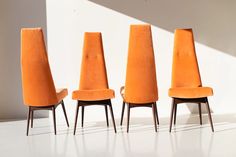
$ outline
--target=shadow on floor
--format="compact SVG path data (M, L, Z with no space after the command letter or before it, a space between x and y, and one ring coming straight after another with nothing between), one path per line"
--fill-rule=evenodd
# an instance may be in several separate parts
M173 128L172 132L189 131L196 129L207 128L209 128L209 132L210 130L210 125L208 122L208 115L205 114L202 116L203 120L203 125L199 125L199 117L198 115L194 115L188 114L190 115L181 115L177 116L177 120L176 124ZM106 121L90 122L85 122L84 127L80 127L80 123L78 119L77 130L76 135L81 135L98 133L105 132L114 132L112 123L113 122L109 121L109 127L106 126ZM229 130L233 130L236 129L236 112L235 114L213 115L213 121L215 129L215 133ZM140 118L135 117L131 117L130 122L130 132L128 133L133 133L149 131L154 131L154 125L152 117L146 118L148 117L138 117ZM49 134L47 133L53 134L53 126L54 125L51 124L47 125L41 125L39 126L35 125L33 129L37 130L37 133L31 135ZM62 123L61 123L57 125L58 131L58 135L69 134L73 134L73 127L74 129L73 123L71 123L70 128L67 128L66 124ZM169 128L169 117L163 117L165 118L160 118L160 124L158 127L158 132L168 132ZM119 125L119 120L121 119L116 119L117 134L118 133L126 133L126 120L124 116L124 121L122 126ZM44 132L43 130L47 129L51 131L49 132Z

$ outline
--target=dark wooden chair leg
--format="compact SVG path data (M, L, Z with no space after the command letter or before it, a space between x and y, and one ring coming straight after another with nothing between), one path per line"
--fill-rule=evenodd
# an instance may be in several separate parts
M173 116L175 108L176 104L175 106L175 101L173 97L172 104L171 114L170 117L171 115L170 121L170 125L169 132L171 132L173 119Z
M103 106L105 107L105 111L106 119L107 127L109 127L108 112L107 109L107 105Z
M129 128L130 116L130 104L128 102L127 107L127 134L129 132Z
M33 128L33 124L34 112L35 111L31 110L31 128Z
M56 118L55 107L56 106L52 107L53 118L54 128L54 133L56 136L56 131L57 133L56 128Z
M77 122L79 110L79 102L78 100L76 111L75 119L74 132L74 136L76 132Z
M113 125L115 133L118 132L116 130L116 126L114 116L112 107L111 100L109 100L109 105L111 116L112 117Z
M202 118L201 107L201 103L198 103L199 115L200 121L200 125L202 125Z
M176 123L177 111L177 106L179 105L175 104L174 115L174 126Z
M157 126L156 117L155 104L153 102L152 107L153 117L155 129L156 133L157 131Z
M157 108L156 102L154 103L155 107L156 117L157 123L159 126L159 120Z
M28 137L29 129L30 118L31 112L31 107L29 106L28 114L27 121L27 129L26 134Z
M206 104L208 112L209 121L210 121L212 132L214 132L214 130L212 118L210 109L207 97L206 99Z
M62 99L62 103L61 103L64 114L66 121L68 128L69 126L69 124L66 112L64 102Z
M123 121L124 112L125 108L125 102L123 101L122 109L121 118L120 125L122 125Z
M81 119L81 127L85 126L84 125L84 108L86 107L82 106L82 110Z

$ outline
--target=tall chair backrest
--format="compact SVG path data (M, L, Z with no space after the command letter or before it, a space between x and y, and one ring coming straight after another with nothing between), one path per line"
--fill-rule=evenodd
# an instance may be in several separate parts
M57 103L57 99L56 92L48 60L44 39L43 33L41 28L25 28L21 30L21 65L22 79L23 97L25 105L34 106L46 106L53 105Z
M80 79L79 89L82 90L89 90L102 89L106 89L108 88L108 84L106 68L104 56L102 40L102 36L100 32L86 32L84 35L84 41L83 52L81 68Z
M192 29L176 29L175 31L174 46L173 58L172 71L172 85L171 83L172 88L179 87L198 87L202 86L201 79L198 66L198 63L195 51L194 40Z
M124 97L126 102L140 104L154 102L158 100L158 95L157 84L156 73L155 60L152 40L151 25L130 25L130 33L128 53L128 57L126 73L126 77Z

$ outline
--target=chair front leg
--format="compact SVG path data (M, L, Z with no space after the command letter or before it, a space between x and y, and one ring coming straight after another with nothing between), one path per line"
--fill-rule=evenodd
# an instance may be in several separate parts
M176 104L175 103L174 116L174 126L176 123L177 111L177 109L178 105Z
M115 133L118 132L116 130L116 126L114 116L112 107L111 100L109 100L109 105L111 116L112 117L113 125Z
M156 117L155 104L153 102L152 107L153 117L155 129L156 133L157 131L157 124Z
M34 112L35 111L31 110L31 128L33 128L33 124Z
M28 137L29 130L29 126L31 114L31 109L30 105L28 111L27 124L27 129L26 134Z
M210 109L207 97L206 99L206 103L205 101L207 107L208 113L208 115L211 127L213 133L214 131L214 130L212 118Z
M176 104L175 106L175 99L173 97L172 103L171 116L170 121L170 125L169 132L171 132L173 120L173 116Z
M127 134L129 132L129 128L130 116L130 105L131 104L127 103Z
M82 105L82 109L81 120L81 127L85 126L84 125L84 111L85 107L83 106Z
M79 110L79 100L77 103L77 106L75 118L74 131L74 136L76 132L77 122Z
M68 128L69 126L69 124L67 116L65 107L64 102L62 99L62 103L61 103L64 114L66 121Z
M154 103L156 115L157 124L159 125L159 120L157 108L156 102Z

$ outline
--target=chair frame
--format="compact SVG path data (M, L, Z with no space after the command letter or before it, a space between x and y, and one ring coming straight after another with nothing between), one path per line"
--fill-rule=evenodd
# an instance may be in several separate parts
M33 121L34 115L34 111L39 110L51 110L53 114L54 131L55 136L57 134L56 127L56 113L55 111L58 106L59 105L61 104L63 110L67 125L69 128L69 124L65 108L64 102L62 99L62 101L55 105L45 106L29 106L28 114L27 123L27 129L26 134L28 137L29 130L30 120L31 122L31 128L33 128Z
M114 116L113 110L112 108L112 104L110 99L106 99L104 100L89 101L81 100L77 100L77 107L75 117L74 134L75 135L76 133L77 123L79 111L79 107L82 107L81 122L81 127L83 127L84 123L84 110L86 106L99 105L101 105L105 107L105 111L107 127L109 127L109 123L108 116L107 106L109 106L110 112L110 113L112 120L115 134L117 132L116 127Z
M153 118L154 123L155 127L155 131L157 132L157 124L159 125L158 111L157 110L156 102L146 103L142 104L132 103L128 103L124 101L123 102L121 117L120 125L122 125L123 121L124 112L126 103L127 105L127 109L128 107L127 114L127 133L129 132L129 128L130 116L130 110L131 108L140 107L148 107L152 108Z
M184 103L196 103L198 104L199 114L200 121L200 125L202 125L202 118L201 107L201 103L207 104L206 105L208 112L208 116L210 123L212 132L214 132L214 129L212 119L210 108L208 101L208 98L206 97L202 97L204 98L173 98L172 101L172 106L170 120L170 125L169 132L171 132L173 120L174 120L174 126L176 123L177 108L177 104Z

